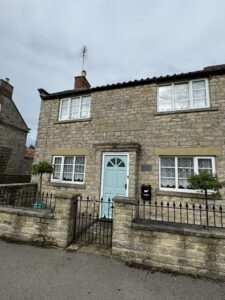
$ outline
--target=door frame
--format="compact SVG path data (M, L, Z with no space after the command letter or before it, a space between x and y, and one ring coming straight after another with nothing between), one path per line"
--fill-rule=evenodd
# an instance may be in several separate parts
M121 155L122 156L127 156L127 183L126 181L127 186L126 193L126 197L128 197L129 189L129 153L127 152L103 152L102 155L102 164L101 179L101 183L100 200L103 196L104 178L104 174L105 160L105 156L109 156L113 155L117 156ZM100 206L100 216L101 214L101 204Z

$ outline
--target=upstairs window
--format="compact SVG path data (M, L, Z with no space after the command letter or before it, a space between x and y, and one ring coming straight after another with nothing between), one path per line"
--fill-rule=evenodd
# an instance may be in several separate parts
M209 107L208 79L201 79L199 80L194 80L187 82L175 83L162 85L158 86L158 112L184 110Z
M85 157L83 156L55 156L54 158L53 156L53 161L54 169L51 180L54 181L62 182L75 183L84 183L85 162Z
M81 96L81 97L62 99L60 105L59 119L60 121L67 120L73 120L89 118L90 116L91 97L87 96Z
M215 172L215 157L180 157L166 156L164 157L160 157L160 171L159 169L160 177L159 179L160 183L160 189L163 190L187 191L190 191L188 180L189 177L194 174L198 174L205 170L212 174L216 173Z

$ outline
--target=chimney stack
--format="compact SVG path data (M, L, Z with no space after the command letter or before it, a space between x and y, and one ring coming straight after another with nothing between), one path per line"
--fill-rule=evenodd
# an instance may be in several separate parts
M1 79L0 80L0 94L10 99L12 98L13 92L13 87L9 82L9 78L5 78L5 80Z
M83 70L82 71L80 76L76 76L75 78L74 85L74 89L77 90L82 90L89 89L91 86L87 79L86 78L87 73L85 72L87 71Z

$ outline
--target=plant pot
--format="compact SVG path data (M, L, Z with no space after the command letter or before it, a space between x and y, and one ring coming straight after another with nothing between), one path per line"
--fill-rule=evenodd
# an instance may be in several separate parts
M47 204L42 202L36 202L33 204L33 208L40 209L46 209L47 208Z

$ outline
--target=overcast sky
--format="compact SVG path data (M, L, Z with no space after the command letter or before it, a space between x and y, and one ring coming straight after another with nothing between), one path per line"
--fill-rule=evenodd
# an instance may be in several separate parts
M95 0L0 0L0 78L10 77L10 82L14 87L14 100L24 118L31 130L28 143L34 142L36 138L40 104L40 100L37 89L42 87L50 93L73 88L74 76L80 74L82 63L80 52L83 45L87 45L88 55L86 65L87 77L92 86L144 78L160 75L196 70L209 65L225 63L225 0Z

